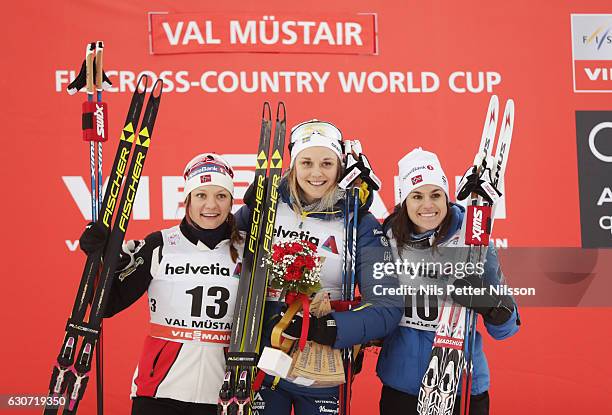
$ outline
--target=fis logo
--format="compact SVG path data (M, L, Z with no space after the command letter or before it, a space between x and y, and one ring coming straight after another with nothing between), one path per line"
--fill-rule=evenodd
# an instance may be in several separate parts
M412 178L411 179L412 184L415 185L423 181L422 176L423 175L418 175Z
M598 51L604 45L612 44L612 27L600 26L590 34L586 34L582 36L582 43L585 45L591 45L595 46Z
M338 254L339 252L338 250L336 241L334 236L332 235L323 243L322 248L334 254Z

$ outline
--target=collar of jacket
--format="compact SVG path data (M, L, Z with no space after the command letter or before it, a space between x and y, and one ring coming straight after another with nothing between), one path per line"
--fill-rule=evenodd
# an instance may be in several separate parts
M465 213L465 209L463 206L450 202L449 214L451 215L451 221L448 234L446 236L440 243L444 243L459 231L461 227ZM427 248L431 246L430 239L433 234L434 234L435 230L431 230L420 234L413 234L411 237L412 241L411 246L418 248ZM385 233L390 235L390 222L386 219L383 225L383 230ZM399 209L402 209L402 205L397 205L393 213L396 214Z
M302 217L312 217L321 219L344 218L344 198L336 203L332 211L324 212L303 212ZM279 186L279 193L281 200L285 203L293 210L287 177L283 177ZM367 199L363 204L360 200L359 213L367 212L373 201L373 193L371 190Z
M202 228L190 225L184 217L179 226L180 229L184 236L193 244L198 246L199 241L200 242L212 250L222 242L230 239L231 235L231 230L227 222L223 222L217 229L202 229Z

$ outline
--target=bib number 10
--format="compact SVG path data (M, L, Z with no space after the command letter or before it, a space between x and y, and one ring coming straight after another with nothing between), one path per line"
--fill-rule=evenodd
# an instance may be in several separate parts
M230 293L228 289L224 287L213 286L208 288L206 296L214 298L214 305L206 305L205 310L206 316L215 319L221 319L226 316L228 309L228 301L230 297ZM202 317L202 307L203 303L204 287L199 286L185 292L187 294L192 296L191 313L192 317Z
M412 319L415 313L418 318L423 321L435 321L438 317L439 312L438 303L438 299L436 295L414 294L416 295L405 295L405 317Z

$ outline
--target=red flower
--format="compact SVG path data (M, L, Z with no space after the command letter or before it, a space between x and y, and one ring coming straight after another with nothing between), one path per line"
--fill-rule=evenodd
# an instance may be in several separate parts
M318 251L317 250L317 246L313 243L309 241L304 241L309 249L314 252Z
M272 260L276 262L281 262L285 254L282 249L279 249L278 246L275 246L273 252L272 256Z
M283 278L288 281L297 281L301 279L302 275L301 268L296 266L295 265L294 263L287 268L286 276Z
M303 256L298 256L294 261L292 265L300 269L301 270L305 265L305 257Z
M315 266L316 264L314 258L311 256L306 256L303 261L304 263L304 265L303 266L309 270L312 270Z
M291 243L287 244L287 253L292 255L302 251L303 249L302 245L296 242Z

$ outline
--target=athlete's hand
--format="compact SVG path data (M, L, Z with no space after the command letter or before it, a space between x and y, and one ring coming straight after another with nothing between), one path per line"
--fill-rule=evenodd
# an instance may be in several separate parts
M79 240L79 247L88 255L98 252L102 253L107 241L109 233L109 229L97 222L90 222L86 227Z
M337 330L335 321L331 314L317 318L311 314L309 317L309 327L307 340L310 340L320 344L332 346L336 340ZM300 338L303 321L302 315L296 315L283 333L285 337L295 340Z
M514 302L511 296L503 295L497 295L493 294L482 278L476 275L471 275L464 278L458 279L453 282L455 289L451 294L454 301L462 306L471 308L476 312L482 315L486 322L496 325L500 325L509 320L514 310ZM476 292L482 293L477 296Z
M255 183L254 182L250 184L245 193L243 199L244 204L246 204L251 210L255 207L256 197L255 187ZM268 183L268 179L266 177L263 181L263 188L266 189Z

